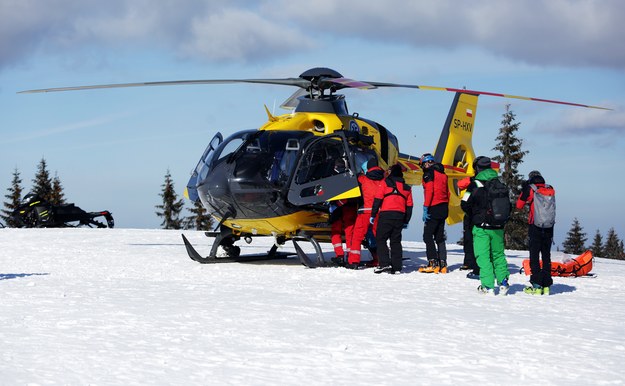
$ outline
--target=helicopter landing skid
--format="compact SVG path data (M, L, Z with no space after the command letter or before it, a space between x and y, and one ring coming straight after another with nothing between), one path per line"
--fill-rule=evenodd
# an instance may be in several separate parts
M267 253L263 254L255 254L239 256L239 255L227 257L216 257L216 248L213 248L210 255L206 257L202 257L195 249L185 236L182 235L183 240L188 254L191 259L202 264L227 263L242 263L285 258L294 254L295 253L283 252L277 252L277 245L273 245Z
M325 267L327 264L323 256L323 253L318 241L312 236L300 236L292 239L295 248L299 259L302 264L309 268ZM315 249L316 257L316 261L314 261L308 257L308 256L302 249L297 242L297 240L302 241L307 241L311 243Z

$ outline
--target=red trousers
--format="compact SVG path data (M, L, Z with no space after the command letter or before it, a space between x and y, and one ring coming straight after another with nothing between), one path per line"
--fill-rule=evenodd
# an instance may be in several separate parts
M350 205L346 205L336 210L341 210L341 214L339 218L334 221L331 225L331 240L336 256L340 258L344 258L345 252L349 253L351 246L352 235L357 213L357 207ZM343 237L345 240L346 250L343 249Z
M376 224L372 225L370 223L371 213L358 213L353 229L348 258L348 264L358 264L361 260L361 245L369 228L372 227L375 235ZM377 265L377 255L373 255L373 261L374 265ZM377 217L375 222L377 223Z

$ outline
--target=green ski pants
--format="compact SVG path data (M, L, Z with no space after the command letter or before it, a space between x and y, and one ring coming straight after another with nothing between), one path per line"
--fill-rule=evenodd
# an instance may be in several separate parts
M508 269L507 260L504 251L504 229L486 229L475 226L472 228L474 251L478 265L480 268L480 280L483 287L494 288L496 278L499 285L504 280L508 278L510 274Z

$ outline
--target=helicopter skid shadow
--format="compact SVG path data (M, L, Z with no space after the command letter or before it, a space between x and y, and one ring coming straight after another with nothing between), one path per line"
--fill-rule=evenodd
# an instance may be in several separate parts
M48 273L20 273L18 274L0 274L0 280L6 280L20 278L32 276L45 276L50 274Z

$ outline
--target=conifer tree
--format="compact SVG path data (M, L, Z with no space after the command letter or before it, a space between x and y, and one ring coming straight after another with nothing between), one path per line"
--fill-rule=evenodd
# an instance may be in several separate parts
M163 205L156 205L155 207L160 210L156 212L157 216L162 217L163 221L161 224L164 229L181 229L183 220L179 218L184 204L182 199L178 199L176 192L175 194L174 186L169 169L168 169L165 177L165 181L162 186L163 190L160 194L163 200Z
M51 193L50 200L49 202L53 205L60 205L65 203L63 188L59 178L57 174L55 172L55 176L52 181L52 189Z
M185 228L189 229L206 230L211 229L213 222L212 217L208 213L207 209L205 208L200 200L194 202L194 206L187 210L192 214L186 218Z
M8 189L8 194L4 196L9 200L3 203L4 207L0 216L4 221L7 226L12 227L16 227L20 225L12 219L11 213L18 207L20 203L23 190L21 186L22 181L20 177L20 174L17 168L15 168L13 173L13 177L11 185Z
M530 151L523 151L522 148L523 141L516 136L516 132L519 130L520 122L515 122L516 116L510 109L510 105L508 104L501 123L502 125L496 140L496 145L492 150L498 151L499 155L491 158L499 163L502 171L501 177L504 182L509 187L513 206L521 191L524 177L519 174L518 167L523 161L524 156ZM526 205L522 210L518 211L514 210L511 214L510 218L505 227L505 247L509 249L522 250L527 250L528 246L528 230L527 219L529 210Z
M599 230L597 230L595 236L593 240L593 244L591 245L590 249L592 253L593 257L602 257L604 256L603 245L603 239L601 235Z
M562 245L564 253L573 254L581 254L586 250L585 246L585 242L587 241L586 235L583 230L577 218L575 218L570 229L567 234L566 238Z
M42 158L37 168L36 174L33 180L32 179L33 185L32 193L36 194L43 200L50 202L52 194L52 181L50 177L49 171L47 169L47 164L44 158Z
M606 242L604 248L604 256L602 256L606 258L617 259L623 259L623 254L624 254L622 241L618 237L614 229L615 228L610 228L606 237Z

